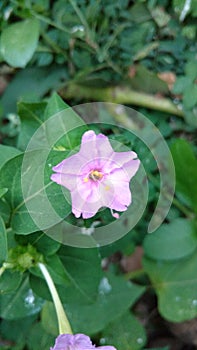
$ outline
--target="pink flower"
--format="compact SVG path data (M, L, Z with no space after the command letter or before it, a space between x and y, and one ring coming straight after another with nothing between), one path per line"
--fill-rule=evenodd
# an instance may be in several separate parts
M129 184L130 180L136 173L139 167L140 163L135 152L130 151L126 152L114 152L108 139L105 135L101 134L96 135L94 131L91 130L83 133L81 145L79 152L64 160L60 163L52 168L55 173L51 175L51 180L67 188L71 192L72 210L73 213L78 219L81 215L85 219L93 217L101 207L109 207L113 216L117 218L120 216L116 213L113 213L113 210L121 212L126 211L132 200Z
M117 350L112 346L107 346L95 347L92 343L89 337L83 334L78 334L74 335L68 334L64 334L60 335L56 338L55 345L52 349L51 347L50 350L93 350L97 349L106 350Z

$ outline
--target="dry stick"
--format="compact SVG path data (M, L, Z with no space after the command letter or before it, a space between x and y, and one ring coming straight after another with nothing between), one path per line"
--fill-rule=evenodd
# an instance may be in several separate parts
M119 104L128 104L152 109L182 117L184 116L183 111L174 104L171 100L167 98L163 98L152 95L134 91L127 87L119 87L121 86L113 87L105 87L101 88L89 87L77 84L68 84L67 88L60 91L61 96L65 99L75 98L75 97L83 99L100 101L103 102L111 102Z

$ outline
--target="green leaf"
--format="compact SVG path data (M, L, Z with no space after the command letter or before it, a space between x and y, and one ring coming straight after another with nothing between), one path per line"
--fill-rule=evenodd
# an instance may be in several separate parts
M173 93L177 94L181 94L190 86L192 82L190 77L184 76L182 76L177 78L173 87Z
M42 326L41 322L38 322L32 327L28 335L27 339L28 349L31 350L36 350L40 349L44 350L48 350L53 346L54 346L55 341L55 337L46 332Z
M194 60L192 60L188 62L185 68L185 72L187 76L188 75L191 79L195 80L197 75L197 63L196 59Z
M0 170L6 162L20 154L22 153L18 150L19 149L13 147L7 146L0 144Z
M127 311L137 300L141 296L144 291L143 287L135 285L127 281L123 278L119 276L115 276L107 274L100 280L99 290L99 294L96 302L89 305L81 305L69 304L65 304L65 309L71 323L72 328L75 333L80 332L86 334L94 334L104 329L108 323L117 319Z
M46 106L46 102L34 103L19 102L18 105L18 114L20 118L21 122L21 130L18 139L18 143L17 145L20 150L25 151L28 144L31 138L37 129L41 126L45 119L44 118L44 113Z
M1 216L5 223L5 224L9 224L10 215L11 209L9 205L5 199L5 198L0 199L0 210ZM8 192L7 190L5 194L4 192L4 195Z
M21 168L23 161L23 155L20 155L12 159L4 165L0 172L0 187L7 187L9 190L4 197L6 201L10 204L12 213L11 222L11 226L16 234L28 234L33 232L40 231L40 224L42 230L50 226L54 225L53 217L49 215L47 208L51 205L53 207L54 198L56 198L56 212L58 216L63 218L70 213L71 209L70 204L66 200L62 191L62 188L51 181L49 174L46 174L46 179L45 184L39 182L38 178L40 175L40 166L42 166L40 156L42 151L36 151L29 154L26 153L26 161L30 166L32 166L32 156L34 160L34 167L32 171L33 175L29 179L26 184L27 191L32 191L28 196L27 192L24 200L21 185ZM34 222L30 214L30 209L32 210ZM60 162L61 152L58 152ZM47 196L44 192L47 187ZM35 163L38 158L38 164Z
M3 197L6 192L7 194L8 188L0 188L0 198L2 198Z
M67 302L66 294L70 295L76 302L83 298L86 302L90 302L94 301L97 296L98 292L98 287L103 274L101 267L101 259L99 253L97 249L86 249L67 247L66 246L61 248L59 255L72 284L66 290L65 296L62 302Z
M5 270L0 279L0 294L4 294L9 293L17 289L20 284L22 280L22 273L21 273L17 271L9 270Z
M52 255L54 256L47 257L45 258L46 262L46 266L54 282L55 283L64 286L64 288L65 288L70 285L70 282L69 277L60 259L57 255ZM43 278L42 273L39 271L41 270L37 268L35 269L31 269L31 272L34 274ZM35 284L31 278L31 284L33 289L36 291L36 281ZM36 293L39 294L39 293L40 292Z
M66 73L65 66L61 67L54 65L47 68L40 68L36 67L26 68L15 73L14 77L5 90L1 99L1 103L5 114L12 112L16 112L16 105L19 100L33 101L37 101L52 89L58 89L62 82L62 81L66 79Z
M23 158L23 154L10 160L1 168L0 175L0 187L6 187L10 189L5 195L5 200L10 204L12 213L11 226L16 232L26 234L24 233L29 233L33 232L38 231L38 227L36 226L28 212L27 208L25 206L21 188L21 166Z
M35 19L28 19L23 21L12 24L3 30L1 37L1 53L5 61L10 65L14 67L24 68L29 61L32 57L36 49L38 41L39 35L39 22Z
M149 93L156 93L159 91L165 94L166 93L168 92L168 87L166 83L160 79L158 78L157 74L156 74L152 72L142 65L138 65L136 69L135 77L131 78L130 82L133 88L140 91L140 90Z
M197 188L196 184L197 174L197 160L194 154L192 147L186 140L182 139L177 139L171 147L171 150L175 167L176 175L176 186L177 194L183 194L187 204L193 208L196 213L197 211Z
M29 285L28 277L24 276L23 280L19 287L16 291L3 295L0 295L0 306L1 304L0 315L1 317L8 320L12 320L29 316L36 314L40 311L43 305L44 301L40 298L35 295Z
M142 349L146 342L146 336L145 331L143 327L140 323L131 313L132 312L127 311L126 313L116 320L108 325L102 333L102 339L105 339L101 343L101 345L112 345L119 350L137 350Z
M97 249L83 249L67 247L62 247L59 254L62 260L57 256L51 256L46 259L46 265L55 283L62 302L69 303L75 305L88 304L92 303L96 300L98 293L98 286L103 275L101 267L101 259L98 253ZM51 300L47 285L43 278L38 278L41 274L34 270L30 271L38 276L38 277L30 276L30 282L33 290L44 299Z
M47 300L44 305L41 314L41 319L42 325L46 332L51 334L55 336L57 336L59 330L58 329L58 324L57 315L54 306L53 302L48 302Z
M179 218L173 221L169 224L164 224L161 226L154 232L146 235L144 242L144 251L146 256L152 259L159 260L173 260L183 258L187 256L192 254L195 250L197 246L197 239L196 228L192 222L188 220Z
M173 322L181 322L192 319L197 316L197 280L196 275L197 257L196 250L193 255L179 261L174 262L155 261L148 258L143 258L143 265L146 272L149 276L157 294L160 314L166 319Z
M1 335L3 338L16 344L15 347L12 343L10 350L15 350L24 349L26 340L26 336L29 332L32 327L32 323L34 322L35 318L35 316L31 316L26 318L14 320L13 321L7 320L2 320L0 326L0 331ZM6 349L7 350L7 346Z
M62 111L63 110L67 108L70 108L70 106L65 103L57 93L53 93L53 94L50 98L47 105L45 112L44 119L46 120L55 114Z
M185 88L183 99L184 108L187 109L191 109L195 107L196 104L197 106L197 84L191 84L186 90Z
M0 216L0 263L6 260L7 258L8 249L7 244L7 234L4 222L2 218Z

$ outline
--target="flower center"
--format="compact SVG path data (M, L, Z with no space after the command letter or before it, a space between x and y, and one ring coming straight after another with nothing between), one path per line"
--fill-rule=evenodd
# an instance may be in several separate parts
M100 171L96 170L92 170L89 175L89 179L94 180L92 181L97 181L102 179L103 175Z

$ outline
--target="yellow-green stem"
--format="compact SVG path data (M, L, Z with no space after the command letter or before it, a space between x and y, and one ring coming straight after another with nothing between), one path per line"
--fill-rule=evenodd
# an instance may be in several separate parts
M63 307L58 294L56 288L52 279L46 267L43 263L39 263L38 265L45 279L51 294L54 304L56 311L58 321L59 329L59 333L62 334L72 334L72 330L70 324L66 315Z
M175 115L180 117L184 116L182 109L178 108L170 99L156 96L149 94L134 91L128 87L119 86L111 87L105 87L99 88L86 86L75 83L69 83L66 88L61 89L60 93L63 98L67 99L76 97L89 100L115 103L122 104L128 104L136 106L144 107Z

